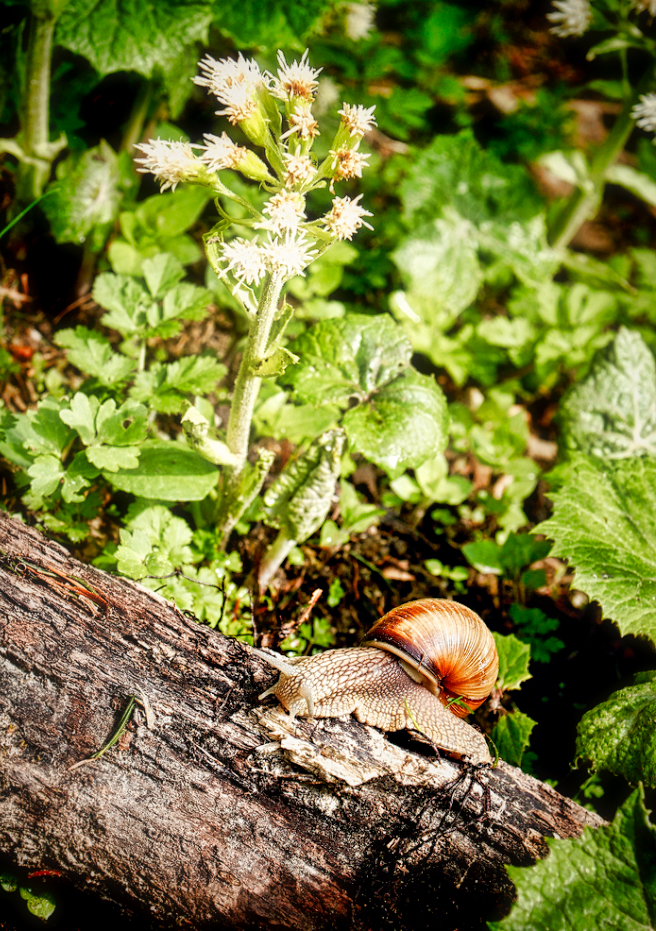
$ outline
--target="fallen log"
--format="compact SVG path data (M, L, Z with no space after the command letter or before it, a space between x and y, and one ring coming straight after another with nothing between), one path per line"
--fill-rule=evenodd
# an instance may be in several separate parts
M390 738L354 720L290 721L271 698L269 708L258 707L257 696L276 675L243 645L191 620L151 591L73 560L65 550L19 522L2 516L0 520L0 850L30 869L59 869L78 887L171 926L182 923L187 928L368 929L477 928L507 912L514 894L503 864L530 864L549 852L543 836L569 837L602 820L508 764L474 770L454 761L427 756L421 746ZM99 759L80 766L105 744L131 696L140 702L122 739Z

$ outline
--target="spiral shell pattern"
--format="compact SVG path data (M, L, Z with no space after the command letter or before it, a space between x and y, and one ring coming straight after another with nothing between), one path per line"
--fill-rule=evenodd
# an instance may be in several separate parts
M464 605L443 599L423 599L398 606L382 617L365 636L361 646L376 647L391 652L419 673L428 688L457 716L463 717L481 705L491 692L498 676L498 655L492 634L479 616ZM457 697L463 702L453 702Z

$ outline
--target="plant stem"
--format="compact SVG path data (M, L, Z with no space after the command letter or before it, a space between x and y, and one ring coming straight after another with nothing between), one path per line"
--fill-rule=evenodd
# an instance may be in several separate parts
M577 188L556 218L549 235L550 244L557 251L564 250L586 220L596 213L603 196L606 171L622 151L635 125L630 113L638 99L654 83L654 68L652 64L626 101L611 131L596 152L591 162L588 183L585 188Z
M37 164L21 162L18 171L16 200L19 205L25 204L39 197L50 172L51 162L45 154L49 139L49 108L50 78L53 38L57 16L45 11L40 15L32 13L29 30L25 83L22 100L24 116L21 129L21 142L24 153L32 159L39 159Z
M251 425L254 408L262 378L256 374L258 363L265 358L284 280L280 274L268 273L265 278L257 312L251 324L235 385L227 431L227 446L236 459L235 465L224 467L218 523L223 535L224 546L240 515L234 503L242 497L242 486L246 469Z
M274 542L270 545L260 566L258 581L260 592L266 591L272 579L293 548L296 544L295 540L289 538L283 530L280 530Z
M140 140L143 133L143 129L153 95L153 83L149 80L144 80L136 96L127 122L123 130L123 136L120 144L119 151L126 151L131 155L134 144Z

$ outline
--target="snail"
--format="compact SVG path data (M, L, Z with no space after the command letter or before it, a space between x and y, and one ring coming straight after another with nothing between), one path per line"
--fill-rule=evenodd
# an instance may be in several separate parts
M461 718L482 704L493 688L498 672L498 655L492 634L478 615L463 605L442 599L423 599L398 606L380 618L364 638L361 647L330 650L314 656L287 658L252 648L254 652L281 673L277 682L259 696L260 700L274 694L292 716L335 717L353 713L358 720L386 731L413 729L422 732L439 748L454 756L476 763L491 763L491 758L484 736Z

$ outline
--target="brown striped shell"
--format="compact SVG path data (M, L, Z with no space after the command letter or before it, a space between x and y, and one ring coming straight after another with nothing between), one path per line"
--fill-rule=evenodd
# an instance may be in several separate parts
M462 718L483 703L492 690L498 676L498 655L492 634L479 616L464 605L443 599L423 599L401 605L384 615L365 636L361 646L377 647L397 655L406 665L409 674L416 670L428 688L456 715ZM454 702L453 698L460 698L463 702Z

